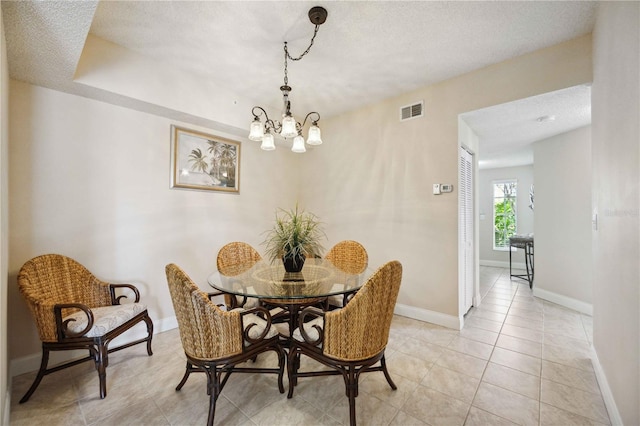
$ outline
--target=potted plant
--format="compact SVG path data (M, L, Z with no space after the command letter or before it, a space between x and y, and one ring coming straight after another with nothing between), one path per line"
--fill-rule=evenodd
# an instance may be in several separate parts
M314 214L299 209L297 203L295 209L286 210L282 209L277 209L275 224L271 230L267 231L265 240L263 243L266 247L266 255L272 261L282 258L286 272L298 272L302 269L306 257L318 257L323 249L320 243L321 239L327 237L322 229L322 224Z

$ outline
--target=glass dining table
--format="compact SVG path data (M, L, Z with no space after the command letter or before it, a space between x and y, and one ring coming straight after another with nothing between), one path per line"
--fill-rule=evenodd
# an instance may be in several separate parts
M290 336L295 328L299 311L305 307L324 303L329 296L353 294L362 287L372 271L368 268L361 272L350 271L348 267L339 268L329 261L322 259L311 258L306 260L301 272L286 272L281 261L272 263L262 260L256 263L242 264L235 267L226 269L224 274L218 271L208 276L208 283L215 289L235 296L257 298L265 304L284 308L289 314L289 330Z

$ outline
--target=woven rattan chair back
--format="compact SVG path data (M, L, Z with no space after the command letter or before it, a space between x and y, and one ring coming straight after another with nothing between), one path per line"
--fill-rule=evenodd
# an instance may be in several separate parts
M208 298L207 294L200 290L184 271L174 264L169 264L166 268L167 280L178 324L183 348L186 354L197 359L218 359L228 357L242 352L242 334L241 321L239 312L226 312L222 310Z
M368 264L368 255L366 250L363 245L358 242L350 240L346 240L338 243L331 248L325 257L328 260L338 268L350 274L358 274L364 271Z
M259 253L250 245L244 242L231 242L222 247L218 253L217 258L217 268L220 273L224 275L237 275L243 272L262 259Z
M324 344L323 349L324 354L333 358L348 361L367 359L383 351L388 341L390 327L402 277L402 265L397 261L391 261L379 268L344 308L326 313L325 320Z
M36 257L26 262L21 269L18 276L18 286L33 315L40 338L44 342L57 342L57 330L54 313L50 306L54 304L65 303L80 303L92 307L108 306L112 304L110 295L109 284L99 280L88 270L75 260L65 256L56 254L49 254Z
M250 244L243 242L232 242L223 246L219 251L217 257L217 269L222 275L233 276L240 274L251 268L256 263L263 259L261 256ZM225 304L230 308L235 307L239 304L241 304L237 297L234 302L231 295L225 293L224 298Z
M18 287L32 313L42 344L42 359L40 368L33 383L19 403L25 403L36 390L44 376L86 361L93 361L99 377L100 398L105 398L107 394L106 379L106 369L108 365L108 354L141 343L146 343L148 356L152 355L151 345L153 333L153 323L149 316L145 305L139 302L140 295L138 289L130 284L112 284L99 280L85 267L71 258L57 254L47 254L33 258L25 263L18 274ZM108 347L113 340L140 322L145 322L148 336L114 347ZM76 359L48 368L50 351L89 350L89 355L84 358ZM68 325L86 319L86 327L80 331L74 330ZM135 295L133 304L121 304L121 299L127 299L126 291ZM77 318L68 319L67 315L78 314ZM124 293L117 296L116 291Z

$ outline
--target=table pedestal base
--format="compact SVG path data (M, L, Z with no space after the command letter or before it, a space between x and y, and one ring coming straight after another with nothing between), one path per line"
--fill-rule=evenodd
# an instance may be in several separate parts
M293 335L293 331L297 328L299 315L299 312L306 307L325 303L327 298L321 298L290 299L262 299L262 302L270 306L275 306L284 309L288 314L289 337Z

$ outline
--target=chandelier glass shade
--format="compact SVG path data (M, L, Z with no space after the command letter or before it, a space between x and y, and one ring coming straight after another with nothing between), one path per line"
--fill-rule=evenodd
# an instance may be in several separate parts
M263 135L260 139L262 143L261 144L261 149L268 151L275 150L275 145L274 136L269 132L271 131L267 131L267 133Z
M289 138L297 136L298 132L296 128L296 122L294 118L290 115L284 115L282 122L282 129L280 135L285 138Z
M320 25L326 21L327 11L321 7L313 7L309 12L309 18L315 26L314 33L309 46L299 57L290 56L286 42L284 42L284 83L280 88L283 97L284 111L281 121L270 119L265 110L259 106L254 106L252 110L253 120L250 125L249 139L253 141L259 141L263 150L275 150L274 132L286 139L293 138L292 151L298 153L306 152L305 141L302 132L309 119L311 123L308 132L306 144L311 145L322 145L321 133L318 124L321 115L315 111L307 114L302 123L298 122L291 113L291 104L289 100L289 94L292 90L288 83L288 60L298 61L308 53L313 44Z

